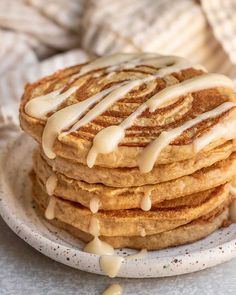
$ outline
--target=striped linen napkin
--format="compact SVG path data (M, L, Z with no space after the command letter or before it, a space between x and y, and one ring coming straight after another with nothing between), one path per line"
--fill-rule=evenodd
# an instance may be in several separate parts
M207 67L209 71L224 73L235 79L236 75L236 17L234 13L236 6L235 0L175 0L84 0L0 0L0 117L0 138L5 138L6 134L10 134L11 126L18 124L18 105L24 84L28 81L32 81L66 66L86 61L91 55L85 52L101 55L119 51L132 52L150 51L184 56ZM46 57L71 49L66 53L57 55L42 61ZM80 46L84 50L70 50Z
M84 7L85 0L0 0L0 30L11 30L23 35L24 35L25 40L28 40L30 45L35 42L42 45L39 54L44 57L59 50L67 50L73 48L78 47L80 39L80 24ZM38 46L35 46L36 51Z
M1 42L0 49L0 77L5 74L9 71L13 69L16 70L23 67L26 67L38 61L36 55L28 43L26 43L23 37L13 32L1 31L0 29L0 38Z
M216 71L227 74L231 76L235 76L235 70L226 52L223 50L222 45L215 37L201 6L200 3L194 0L161 0L157 1L149 0L121 0L117 1L107 0L102 0L98 1L94 0L88 8L82 22L84 29L84 33L82 37L82 47L98 54L104 54L117 51L149 51L167 54L172 54L184 56L192 60L205 65L209 71ZM218 2L214 0L210 1L206 0L205 2ZM222 9L218 7L219 11Z
M221 44L233 63L236 64L236 0L201 0L202 5L203 9L212 28L216 38Z
M19 132L19 128L17 127L19 124L18 119L18 115L19 101L24 89L24 85L28 82L32 82L42 77L50 74L56 71L65 67L71 66L78 63L82 63L86 61L92 57L88 54L81 50L73 50L66 53L56 55L39 63L32 63L31 66L22 67L21 69L12 70L7 73L2 77L0 79L0 148L3 143L2 142L7 140L15 134L15 132Z

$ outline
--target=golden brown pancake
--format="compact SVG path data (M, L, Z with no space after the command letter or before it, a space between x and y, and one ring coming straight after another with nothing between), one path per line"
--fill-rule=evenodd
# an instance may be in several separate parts
M154 184L168 181L179 178L183 176L191 174L202 168L210 166L217 162L228 158L230 155L236 148L232 141L229 141L207 152L201 152L191 159L172 163L170 164L157 165L148 173L141 173L138 168L118 168L112 169L98 166L94 166L92 170L86 165L81 164L77 162L60 157L56 157L55 159L48 159L44 154L41 150L41 154L45 161L56 171L70 178L80 180L89 183L101 183L107 186L122 188L136 186L142 186L148 184Z
M157 250L165 248L184 244L191 243L204 238L219 228L230 223L229 218L229 210L227 204L223 205L205 216L197 219L185 225L183 225L172 230L153 235L149 235L145 237L137 236L117 236L115 237L101 236L101 240L105 241L111 245L115 248L129 248L138 249ZM92 238L91 235L57 219L49 220L50 223L70 233L74 236L85 242L89 242ZM41 215L44 215L45 208L37 204Z
M180 226L207 214L222 204L229 198L229 184L225 184L213 189L168 201L165 201L156 205L150 211L146 212L139 209L121 210L100 210L96 215L100 225L100 235L111 236L132 236L139 235L142 229L144 228L147 235L150 235L170 230ZM90 221L93 216L90 210L77 203L58 198L56 196L55 217L56 218L81 230L87 232L89 232ZM45 209L49 201L49 197L44 190L44 186L40 184L38 180L33 177L33 194L35 202L41 204Z
M174 199L182 196L189 195L213 188L225 183L231 181L235 174L236 166L236 152L230 155L227 159L217 162L209 167L203 168L190 175L187 175L174 180L152 185L146 185L138 187L118 188L108 187L102 184L89 184L83 181L75 180L64 175L56 171L57 179L57 185L54 191L54 195L67 200L77 202L88 208L90 207L90 201L94 198L99 199L100 206L99 209L108 210L116 210L123 209L140 208L140 204L142 199L146 194L151 193L152 203L154 205L162 201ZM34 154L33 168L36 175L43 185L45 187L47 179L52 175L53 170L41 156L38 150Z

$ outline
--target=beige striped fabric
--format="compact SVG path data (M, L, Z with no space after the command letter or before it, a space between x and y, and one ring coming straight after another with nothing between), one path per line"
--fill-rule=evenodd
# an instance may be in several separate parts
M85 61L89 58L88 52L101 55L119 51L147 51L184 56L207 67L209 71L224 73L235 79L236 75L236 13L236 0L107 0L0 0L0 139L10 135L16 129L11 126L18 124L18 105L24 84L28 81L33 81L58 69ZM54 55L62 51L67 51L65 54ZM70 50L79 47L84 49Z
M205 13L213 30L214 34L216 38L221 44L225 50L228 54L232 62L236 63L236 0L201 0L202 6Z
M81 50L73 50L67 53L57 55L44 61L40 63L36 63L28 67L23 67L20 69L10 71L3 76L0 80L0 102L1 100L0 109L0 129L3 124L11 123L18 124L18 111L19 101L21 96L23 92L24 86L27 82L32 82L44 76L51 74L51 73L68 66L71 66L78 63L82 63L88 60L91 56ZM0 134L1 137L1 131Z
M44 15L51 19L60 26L68 30L74 31L76 33L80 32L81 26L80 28L81 20L85 7L85 0L58 0L28 0L25 2L34 7L40 11Z
M48 0L50 1L42 0L0 0L0 29L12 30L23 34L31 39L35 39L44 44L45 47L52 48L59 50L66 50L77 47L79 45L80 37L80 24L82 13L84 0Z
M38 61L35 53L32 50L29 45L25 42L24 38L20 36L13 32L0 31L0 77L5 74L9 71L13 69L17 70L23 67L26 67Z
M186 56L192 60L203 64L211 71L218 71L233 76L235 71L227 55L222 48L221 44L216 40L200 5L195 0L180 0L176 1L168 0L161 0L157 1L147 0L122 0L118 1L104 0L93 1L87 11L83 20L84 33L82 43L84 49L91 50L98 54L105 54L117 51L148 51Z

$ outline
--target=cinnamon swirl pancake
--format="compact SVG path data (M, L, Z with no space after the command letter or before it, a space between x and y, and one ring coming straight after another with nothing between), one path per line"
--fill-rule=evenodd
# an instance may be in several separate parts
M236 127L236 97L231 80L223 75L208 73L203 66L194 64L184 58L173 56L163 56L151 53L128 54L118 53L107 57L100 57L85 64L75 66L59 71L32 84L26 85L20 108L20 120L22 128L38 142L39 146L34 155L32 176L34 200L41 212L45 211L45 217L85 241L89 241L94 236L87 249L94 253L105 253L105 241L114 247L127 247L155 249L191 242L206 236L229 221L229 207L232 201L230 190L236 166Z

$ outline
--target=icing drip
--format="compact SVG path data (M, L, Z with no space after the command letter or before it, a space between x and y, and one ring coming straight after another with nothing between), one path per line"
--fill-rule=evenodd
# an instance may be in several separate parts
M106 128L105 128L95 136L93 143L93 145L88 154L87 159L87 163L88 167L92 168L94 166L96 159L97 155L100 153L106 154L113 151L117 146L120 141L124 138L124 131L121 127L117 126L110 126ZM110 137L114 137L112 141L111 142Z
M64 89L62 88L54 91L42 96L36 97L32 99L26 104L25 108L25 112L29 115L36 118L41 118L45 119L46 114L54 110L67 99L70 95L74 93L78 88L77 86L73 86L66 91L62 93L59 93Z
M98 93L84 101L71 105L60 110L52 115L48 120L44 129L42 139L42 146L45 154L48 158L52 159L56 156L52 149L53 149L53 145L55 140L58 136L59 132L64 129L68 128L78 120L87 110L90 107L101 99L106 95L118 87L117 85L116 85ZM63 133L60 135L63 136Z
M107 288L102 294L103 295L121 295L122 293L122 287L118 284L113 284Z
M100 204L100 200L97 198L95 197L91 199L90 202L90 211L93 213L97 213L99 209Z
M151 171L161 151L185 131L195 125L207 119L216 117L225 112L236 106L236 104L232 102L227 102L222 104L216 108L208 112L201 114L195 118L186 122L179 127L162 132L159 137L152 142L146 147L144 149L140 155L138 160L139 164L139 168L142 173L147 173ZM218 138L218 134L214 135ZM204 148L203 144L201 147Z
M45 218L49 220L53 220L55 217L55 212L56 202L56 198L53 196L51 196L49 200L49 202L45 212Z
M100 230L100 224L98 219L94 216L92 216L90 222L89 229L89 233L94 236L94 237L99 236Z
M232 81L226 77L222 75L214 74L206 74L185 81L181 83L168 87L154 95L139 107L118 126L110 126L100 131L94 138L92 147L89 152L87 158L87 165L91 168L95 164L96 158L99 153L106 154L114 151L118 146L118 145L123 139L125 135L125 130L133 125L134 121L148 108L152 112L156 110L159 107L169 102L174 98L192 92L217 86L228 86L232 87ZM137 80L129 84L122 87L129 91L133 88L132 83L137 82L136 86L146 82L154 79L160 75L158 72L157 74L142 80ZM167 74L168 68L163 70L165 70L165 74ZM168 139L166 139L167 145L169 144ZM75 124L75 126L80 127L79 125ZM122 92L120 97L124 95ZM173 68L172 70L169 72L173 72ZM91 113L94 111L92 109ZM164 141L161 142L164 144Z
M104 273L110 277L110 278L114 278L118 273L120 269L122 262L124 259L124 258L119 256L113 255L104 255L100 257L100 266Z
M47 180L45 185L46 187L47 194L51 196L51 194L52 196L54 192L57 185L58 179L55 173L53 173Z
M126 257L125 258L120 256L114 255L104 255L100 257L100 266L104 273L110 277L113 278L118 274L121 267L122 263L124 260L125 259L140 259L144 257L147 253L147 249L143 249L137 253L130 255Z
M149 194L144 194L146 195L142 198L140 206L143 211L148 211L150 210L152 206L151 193L147 193Z
M197 152L201 150L210 143L218 139L223 138L223 139L228 140L236 138L236 130L235 126L236 124L235 118L234 120L226 122L223 122L216 125L207 132L202 136L196 139L194 143L194 150Z
M94 237L94 239L87 244L84 249L84 251L90 253L100 255L110 255L114 254L114 248L112 246L105 242L100 240L99 237Z
M89 227L89 233L93 235L94 237L94 239L87 244L84 249L85 252L101 255L110 255L114 254L114 249L112 246L105 242L100 240L99 238L100 230L100 226L99 221L94 215L91 219Z

